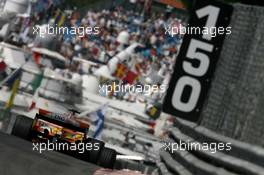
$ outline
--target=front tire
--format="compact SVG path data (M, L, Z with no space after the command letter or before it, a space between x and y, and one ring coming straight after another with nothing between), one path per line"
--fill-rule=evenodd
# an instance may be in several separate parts
M105 147L102 151L99 158L98 163L98 165L103 167L106 168L113 169L116 161L116 157L117 153L114 149L107 148Z
M31 132L33 121L34 120L25 116L17 116L11 133L13 135L21 138L26 140L30 140Z
M87 154L85 160L91 163L97 164L101 153L104 148L105 143L99 140L91 138L88 138L85 142L85 143L89 143L92 144L92 148L93 146L92 150L87 151ZM98 148L96 151L94 148L95 143L98 147Z

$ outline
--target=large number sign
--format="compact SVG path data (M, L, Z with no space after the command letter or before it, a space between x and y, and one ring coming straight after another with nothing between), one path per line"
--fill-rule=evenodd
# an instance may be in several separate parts
M172 115L196 122L198 121L201 110L207 94L221 49L225 35L231 34L231 27L228 26L232 12L232 6L224 4L211 0L197 0L192 11L186 31L180 51L175 64L174 70L164 102L163 107L163 111Z

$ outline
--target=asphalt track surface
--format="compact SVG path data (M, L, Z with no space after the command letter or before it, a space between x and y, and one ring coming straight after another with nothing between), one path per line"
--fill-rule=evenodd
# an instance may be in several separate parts
M92 175L95 171L99 169L99 167L95 165L88 163L58 152L54 151L45 152L41 154L33 150L32 143L26 141L11 135L0 132L0 175L51 175L49 174L58 175Z

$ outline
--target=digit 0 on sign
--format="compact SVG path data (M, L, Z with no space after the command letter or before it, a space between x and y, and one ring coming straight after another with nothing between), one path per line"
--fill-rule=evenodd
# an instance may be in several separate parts
M172 104L176 110L177 109L181 111L188 112L189 112L193 110L195 108L199 98L201 89L201 85L199 81L189 76L182 76L178 81L175 88L172 99ZM184 90L187 86L191 87L191 89L189 97L187 101L188 102L183 102L182 99L182 95Z

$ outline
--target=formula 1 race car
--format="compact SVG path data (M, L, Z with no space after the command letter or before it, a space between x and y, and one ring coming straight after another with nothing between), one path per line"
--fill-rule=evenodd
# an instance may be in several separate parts
M63 145L67 148L72 148L73 144L77 149L73 151L72 149L68 150L56 150L68 154L82 160L92 163L96 164L103 167L112 169L115 163L117 154L115 150L105 147L104 148L105 143L97 139L86 137L89 130L89 123L81 120L75 115L78 111L72 110L66 114L53 113L45 110L39 109L39 113L32 119L25 116L17 116L16 120L13 127L12 134L19 137L33 142L42 143L50 143ZM80 152L78 145L82 144L82 150L84 151Z

